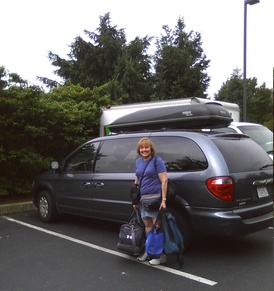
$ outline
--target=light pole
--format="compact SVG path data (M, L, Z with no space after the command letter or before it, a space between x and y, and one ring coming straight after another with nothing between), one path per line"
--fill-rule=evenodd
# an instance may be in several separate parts
M245 0L244 3L244 44L243 63L243 120L241 121L246 121L247 95L247 89L246 72L246 41L247 23L247 4L252 5L256 4L260 2L260 0Z

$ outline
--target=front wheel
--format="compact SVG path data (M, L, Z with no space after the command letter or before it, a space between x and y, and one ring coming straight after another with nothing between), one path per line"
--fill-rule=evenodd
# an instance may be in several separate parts
M57 218L58 215L56 207L54 200L52 196L47 190L44 190L40 192L38 199L38 208L40 219L44 222L49 223L54 222Z

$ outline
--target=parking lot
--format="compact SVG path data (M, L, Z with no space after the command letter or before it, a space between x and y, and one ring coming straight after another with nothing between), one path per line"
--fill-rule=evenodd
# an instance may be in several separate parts
M0 218L0 257L1 291L28 290L186 290L235 290L264 291L273 290L273 229L270 228L257 233L235 239L224 239L200 238L195 241L191 249L185 252L183 269L179 269L175 257L168 257L167 264L155 267L150 266L146 263L138 263L136 258L120 253L116 248L120 224L70 216L64 216L57 224L45 224L40 221L36 211L28 211L23 213L4 215Z

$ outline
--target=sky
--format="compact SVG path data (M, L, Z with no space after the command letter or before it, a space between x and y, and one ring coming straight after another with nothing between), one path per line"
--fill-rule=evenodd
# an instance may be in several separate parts
M159 38L163 32L162 26L167 25L172 29L174 29L180 16L184 19L186 32L194 31L201 33L202 47L206 56L211 61L207 72L211 79L207 93L211 98L231 76L233 70L238 69L243 73L243 42L244 20L244 0L171 0L167 1L159 0L140 0L136 1L122 0L102 0L98 1L76 0L49 0L45 1L37 0L0 0L1 5L0 28L0 66L4 66L10 73L16 73L31 84L42 85L35 77L39 76L59 80L53 73L54 69L48 58L49 50L63 58L68 59L67 55L70 51L69 45L74 42L75 37L80 36L85 37L83 30L94 32L99 27L100 17L110 12L111 25L116 25L118 29L124 29L128 43L136 37L154 36ZM247 5L247 78L257 78L258 87L265 83L267 88L273 88L274 47L273 24L274 0L260 0L260 3L253 5Z

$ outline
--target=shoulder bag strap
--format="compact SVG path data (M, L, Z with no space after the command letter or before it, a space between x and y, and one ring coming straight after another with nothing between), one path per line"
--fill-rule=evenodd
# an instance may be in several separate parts
M153 156L146 165L144 169L140 178L140 181L138 181L139 188L140 188L142 179L143 179L144 174L147 167L151 161L154 157L155 156Z

